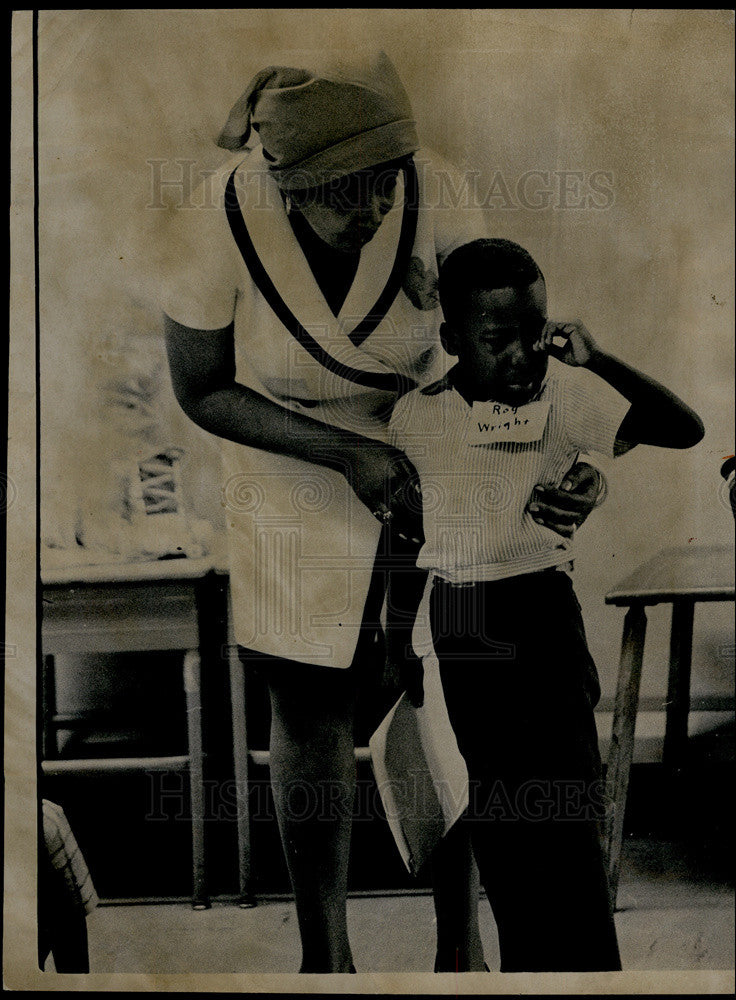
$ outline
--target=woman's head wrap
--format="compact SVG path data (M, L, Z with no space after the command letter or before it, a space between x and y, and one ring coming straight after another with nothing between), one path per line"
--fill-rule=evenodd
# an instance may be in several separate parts
M233 151L245 147L252 127L258 134L272 174L283 190L294 190L318 186L343 175L412 154L419 148L410 102L393 64L382 51L375 55L352 58L329 57L320 67L305 69L273 66L263 70L255 76L233 108L217 142L219 146Z

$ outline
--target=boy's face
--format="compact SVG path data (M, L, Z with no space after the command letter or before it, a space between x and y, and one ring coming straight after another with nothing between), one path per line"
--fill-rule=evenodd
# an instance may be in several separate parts
M456 355L464 379L479 400L490 399L512 405L520 405L532 399L537 393L546 374L548 358L546 351L533 349L542 334L547 318L546 290L544 280L540 278L526 288L474 289L452 324L443 324L442 335L448 353Z

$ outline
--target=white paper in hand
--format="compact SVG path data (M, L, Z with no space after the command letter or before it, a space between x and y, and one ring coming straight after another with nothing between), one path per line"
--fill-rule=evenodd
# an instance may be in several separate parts
M432 684L425 684L425 702L421 709L414 708L404 694L400 697L369 741L374 773L388 822L402 858L410 873L417 874L438 843L468 806L468 779L466 766L451 732L448 740L448 721L444 701Z

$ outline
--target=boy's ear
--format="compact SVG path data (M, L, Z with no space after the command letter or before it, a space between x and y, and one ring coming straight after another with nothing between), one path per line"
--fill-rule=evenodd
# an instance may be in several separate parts
M457 353L454 333L450 325L446 322L442 322L439 331L441 341L444 349L447 354L455 357Z

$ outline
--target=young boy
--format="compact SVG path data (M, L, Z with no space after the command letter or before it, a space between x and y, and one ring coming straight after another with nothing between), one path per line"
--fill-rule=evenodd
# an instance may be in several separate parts
M446 351L458 361L442 380L402 397L391 420L392 440L414 463L421 481L425 539L412 565L399 565L389 578L388 655L415 705L422 701L421 663L412 651L411 634L428 572L433 576L429 607L431 631L448 712L470 776L470 806L465 819L483 883L498 926L502 971L587 971L621 968L597 824L605 810L593 709L601 693L569 573L574 543L537 522L532 494L536 483L557 484L580 451L619 455L640 443L686 449L701 440L704 428L696 414L665 388L601 349L581 322L548 322L544 277L527 251L509 241L483 239L460 247L446 260L440 274L440 297L445 319L441 332Z

